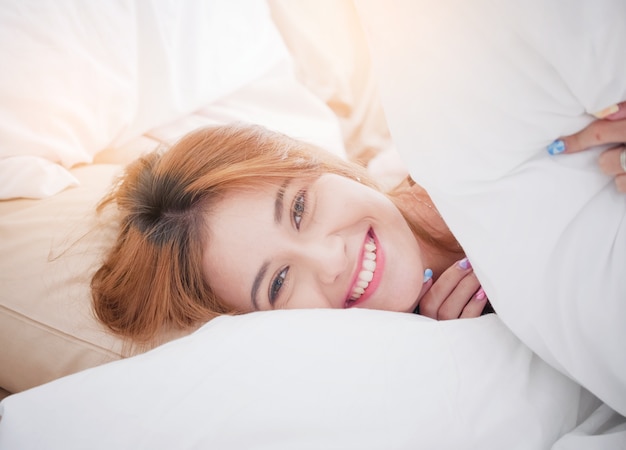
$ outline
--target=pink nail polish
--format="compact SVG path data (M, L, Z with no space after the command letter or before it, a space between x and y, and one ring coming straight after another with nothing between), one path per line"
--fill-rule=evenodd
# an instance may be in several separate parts
M460 268L464 270L471 268L472 266L470 262L467 257L465 258L464 258L457 263Z
M475 299L479 301L483 300L486 298L486 294L482 287L480 287L478 291L477 291L475 295Z

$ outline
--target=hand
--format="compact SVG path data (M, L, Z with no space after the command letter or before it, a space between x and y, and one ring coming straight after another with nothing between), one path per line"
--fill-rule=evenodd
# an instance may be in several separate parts
M553 155L563 153L575 153L602 144L621 144L604 151L599 158L599 165L601 170L608 175L614 176L617 189L621 192L626 192L626 102L622 102L595 115L601 119L596 120L584 129L577 133L569 136L561 137L548 146L548 152Z
M450 266L434 283L430 280L425 283L422 296L419 302L419 314L438 320L445 320L461 318L474 318L480 316L488 303L488 299L472 269L471 265L466 258Z

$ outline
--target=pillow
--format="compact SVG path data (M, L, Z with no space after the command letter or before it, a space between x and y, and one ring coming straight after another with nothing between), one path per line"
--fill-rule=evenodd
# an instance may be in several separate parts
M352 310L299 310L266 312L214 319L195 333L138 356L91 369L9 397L0 404L0 448L35 448L44 443L47 449L189 449L194 448L351 449L548 448L564 436L579 441L573 430L591 416L615 427L625 423L614 414L599 408L597 399L540 360L505 328L495 314L472 320L438 322L416 315L356 309ZM612 425L607 418L617 419Z
M247 0L177 1L138 2L131 0L112 2L85 2L78 0L11 0L0 3L0 59L8 62L0 73L0 179L11 181L0 186L0 199L20 197L40 198L51 195L77 182L66 169L78 164L91 162L94 154L110 146L118 146L156 126L175 119L240 88L282 62L288 61L286 49L264 2Z
M362 0L357 2L368 36L392 135L414 178L428 190L439 210L466 251L479 278L498 314L518 337L552 365L587 388L622 415L626 415L626 326L626 200L597 166L598 150L551 157L545 147L557 137L578 131L593 120L592 113L626 98L626 3L620 0L558 2L541 0L523 2L487 0L469 3L462 0L422 1L397 0L381 8L376 1Z

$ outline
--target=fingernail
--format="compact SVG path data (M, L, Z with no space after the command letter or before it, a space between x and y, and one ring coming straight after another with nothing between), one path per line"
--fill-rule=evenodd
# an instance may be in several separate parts
M615 104L608 107L598 112L592 114L596 117L596 118L601 119L607 118L606 117L616 113L619 111L619 105Z
M475 299L479 301L482 300L484 300L486 298L486 294L482 287L480 287L478 291L477 291L475 295Z
M457 262L457 263L460 268L464 270L471 268L472 266L470 262L467 257Z
M424 283L425 283L431 279L433 275L433 273L431 269L427 268L424 272L423 284Z
M565 142L560 139L558 139L553 142L547 147L547 150L550 155L556 155L562 153L566 150Z

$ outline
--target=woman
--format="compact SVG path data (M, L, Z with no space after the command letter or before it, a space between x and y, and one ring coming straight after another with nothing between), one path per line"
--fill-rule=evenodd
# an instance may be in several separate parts
M358 307L420 313L436 319L478 317L489 303L463 252L423 190L409 180L388 196L380 192L363 167L342 160L313 146L257 126L231 125L195 130L166 152L155 152L130 165L121 180L100 206L115 203L120 211L121 229L116 243L91 281L94 305L98 318L114 331L137 341L148 341L166 327L186 328L201 324L220 314L234 314L278 308Z

